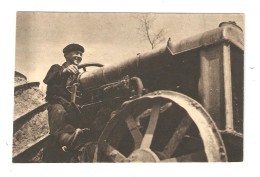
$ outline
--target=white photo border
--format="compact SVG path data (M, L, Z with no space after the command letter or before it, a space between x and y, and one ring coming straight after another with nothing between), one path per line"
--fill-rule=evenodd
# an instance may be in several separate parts
M147 1L133 0L112 0L108 1L102 0L89 1L83 0L58 1L48 0L10 0L6 2L1 2L0 20L1 24L0 31L0 44L2 65L0 70L1 82L1 91L2 97L0 109L1 109L1 122L2 124L0 142L0 155L1 169L0 176L6 177L13 176L36 176L41 177L66 175L99 177L103 175L117 177L122 176L126 177L153 176L169 175L174 176L180 175L185 176L209 176L213 177L228 176L239 176L243 177L248 176L252 177L256 176L260 176L259 169L256 167L259 163L259 134L258 130L260 125L259 120L258 108L259 88L259 59L258 55L259 26L258 13L259 9L256 1L232 0L227 1L223 0L217 0L213 1L205 0L151 0ZM209 163L159 164L78 164L13 164L11 159L12 151L12 128L13 106L13 85L15 57L15 46L16 14L17 11L47 11L70 12L154 12L177 13L245 13L245 80L244 84L245 92L245 111L244 158L244 162L238 163Z

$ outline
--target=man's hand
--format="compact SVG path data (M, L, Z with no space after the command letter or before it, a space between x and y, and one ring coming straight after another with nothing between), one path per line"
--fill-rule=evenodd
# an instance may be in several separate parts
M62 71L64 72L65 73L77 74L79 71L77 66L73 64L70 65Z

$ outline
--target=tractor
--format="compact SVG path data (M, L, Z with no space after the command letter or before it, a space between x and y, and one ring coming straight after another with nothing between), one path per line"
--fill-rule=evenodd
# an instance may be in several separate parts
M71 93L71 103L76 107L85 123L81 128L90 128L90 142L94 142L90 162L238 162L243 161L243 97L244 75L244 45L243 30L233 22L222 22L218 28L190 37L174 43L170 40L160 48L144 53L140 53L115 65L104 66L98 63L90 63L79 65L84 70L77 76L77 82L68 89ZM49 135L45 135L38 141L13 157L13 162L29 162L42 147ZM94 67L91 71L88 67Z

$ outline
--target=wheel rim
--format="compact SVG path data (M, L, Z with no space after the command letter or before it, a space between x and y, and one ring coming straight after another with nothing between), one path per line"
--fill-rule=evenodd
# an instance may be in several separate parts
M201 160L204 155L206 160L211 162L216 161L220 162L227 161L226 151L222 139L213 120L201 105L194 100L180 93L169 91L158 91L143 96L137 99L128 102L122 105L122 108L111 118L101 135L98 142L98 147L96 150L93 162L103 161L102 157L107 156L112 162L134 162L138 161L147 162L168 162L191 161L196 161L196 158ZM161 150L156 152L155 150L151 148L153 141L156 136L156 129L159 123L160 116L165 110L170 109L169 103L175 104L182 108L185 112L177 127L167 140L168 142ZM175 157L172 156L178 147L182 142L192 123L195 124L199 132L204 148L203 150L182 155ZM133 141L131 152L125 153L121 153L119 149L118 142L122 140L126 132L131 136ZM150 115L145 131L142 132L140 128L140 118L145 117L145 114ZM123 119L125 126L118 128ZM134 115L133 114L132 109L139 113ZM114 132L117 128L117 133Z

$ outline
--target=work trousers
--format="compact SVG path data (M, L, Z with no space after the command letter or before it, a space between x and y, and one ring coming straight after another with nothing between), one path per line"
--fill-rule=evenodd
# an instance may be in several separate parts
M49 124L50 134L53 135L58 138L62 133L71 133L75 131L75 128L72 121L71 122L71 118L69 118L69 114L68 113L61 104L49 104L47 110L48 108L48 118Z
M49 162L53 163L58 162L69 162L72 155L70 152L66 152L62 151L61 145L59 144L59 140L62 134L65 133L72 133L76 130L75 126L69 117L68 113L61 104L49 104L47 110L48 108L48 120L49 122L50 136L48 140L45 145L43 156L43 162Z

